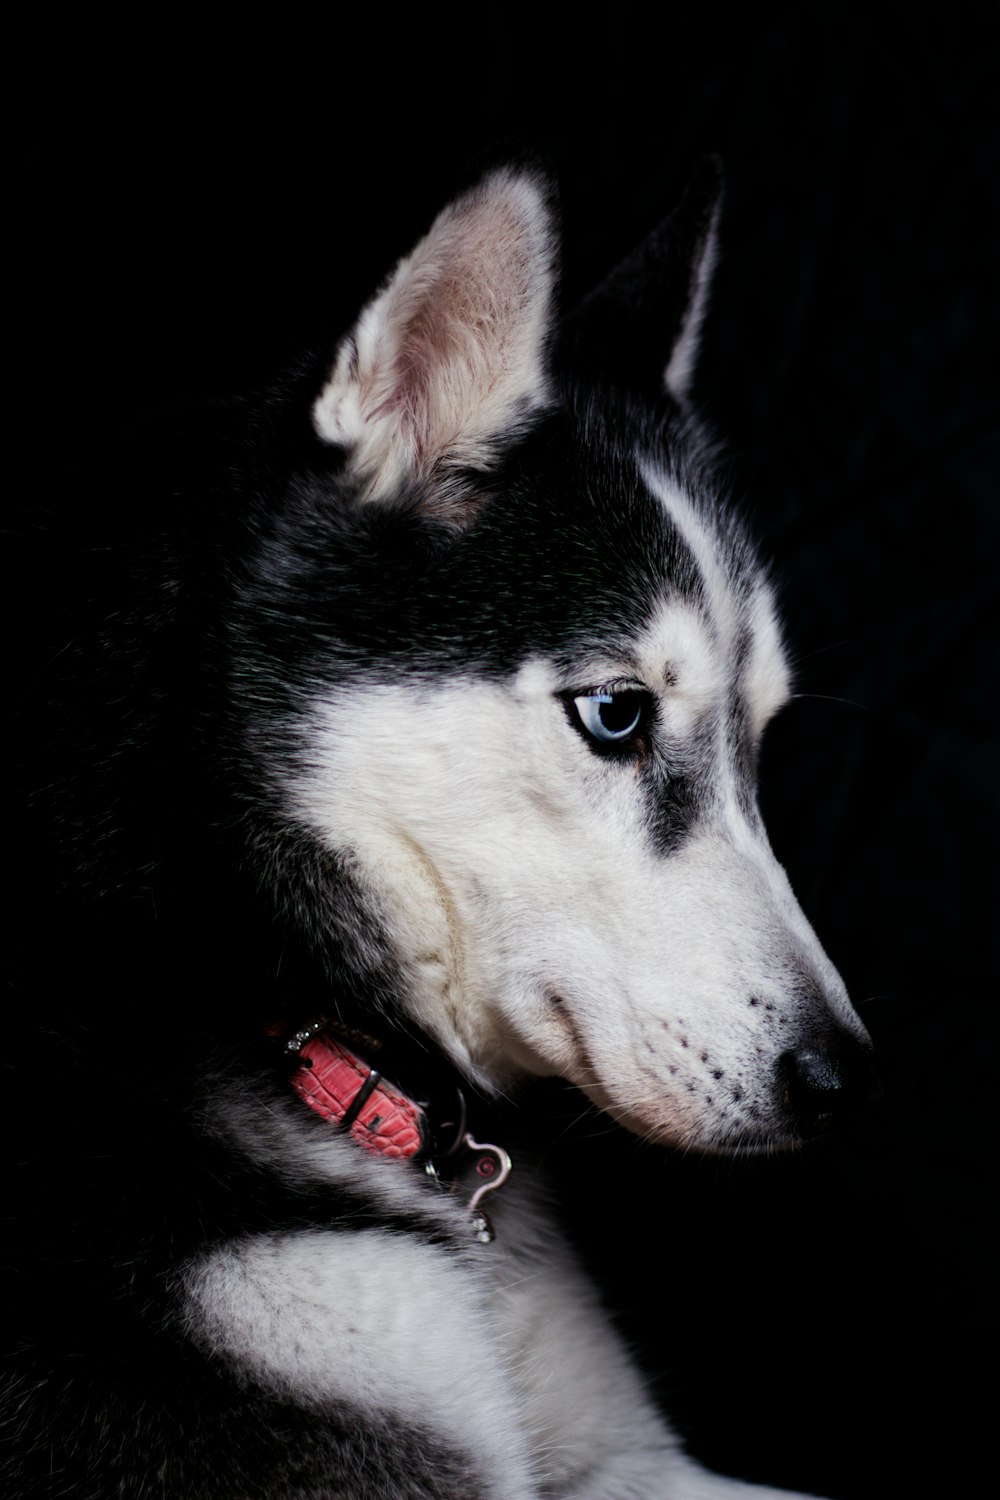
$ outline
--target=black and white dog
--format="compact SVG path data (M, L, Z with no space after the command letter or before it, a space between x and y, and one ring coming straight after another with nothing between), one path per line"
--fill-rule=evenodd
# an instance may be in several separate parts
M709 1500L777 1494L708 1473L682 1453L566 1247L518 1137L509 1095L532 1075L566 1079L617 1121L662 1144L722 1153L767 1151L818 1133L869 1092L868 1039L769 847L754 796L758 743L790 689L771 588L743 528L720 508L712 450L688 399L713 263L717 192L709 169L670 222L559 327L553 313L556 241L547 187L531 170L499 170L445 210L335 351L228 418L217 458L178 488L171 519L124 546L116 603L96 602L41 677L50 726L33 775L26 910L45 908L23 973L43 986L17 1010L41 1017L20 1048L34 1135L22 1198L7 1493L129 1500Z

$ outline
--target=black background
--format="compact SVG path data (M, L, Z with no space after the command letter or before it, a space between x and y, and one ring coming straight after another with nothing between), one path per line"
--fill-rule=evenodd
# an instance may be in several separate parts
M699 1453L722 1468L844 1499L976 1493L976 1451L987 1430L977 1361L995 1362L993 1210L996 1143L996 550L1000 225L996 50L987 40L986 7L805 4L759 8L613 6L592 17L511 9L408 22L336 11L254 21L234 10L226 33L164 11L162 25L94 22L34 40L25 59L31 98L14 136L28 191L13 233L26 261L10 292L32 335L17 375L26 410L15 437L32 456L28 510L41 528L101 513L118 431L164 400L224 395L269 377L302 347L340 332L453 191L507 149L538 152L559 182L567 305L601 276L670 208L705 151L722 155L728 184L722 259L706 340L700 392L779 577L801 693L768 738L762 796L777 853L873 1031L886 1095L863 1129L797 1157L752 1164L670 1158L575 1115L560 1093L549 1163L569 1188L572 1220L647 1366ZM144 475L135 474L129 503L142 507Z

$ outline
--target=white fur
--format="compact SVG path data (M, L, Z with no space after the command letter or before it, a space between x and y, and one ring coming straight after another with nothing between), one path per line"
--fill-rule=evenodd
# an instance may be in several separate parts
M729 686L724 660L701 613L685 600L671 599L659 605L638 643L637 656L640 677L660 697L663 732L673 741L683 740L694 732L698 720L721 702Z

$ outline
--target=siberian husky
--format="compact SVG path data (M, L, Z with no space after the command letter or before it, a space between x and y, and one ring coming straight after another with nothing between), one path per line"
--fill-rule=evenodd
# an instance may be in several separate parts
M117 1024L44 1044L62 1107L39 1216L40 1295L23 1299L9 1493L153 1500L763 1500L778 1493L711 1474L683 1453L572 1256L513 1125L519 1086L534 1076L563 1078L619 1123L662 1145L721 1153L768 1151L822 1132L869 1093L868 1038L769 847L754 795L758 744L790 689L771 585L742 526L721 505L712 444L692 408L691 393L716 244L716 174L706 168L672 219L569 317L556 319L556 232L549 188L531 169L498 169L444 210L337 346L237 415L237 440L186 502L175 534L140 554L127 602L74 644L68 768L45 783L66 874L53 908L51 972L86 971Z

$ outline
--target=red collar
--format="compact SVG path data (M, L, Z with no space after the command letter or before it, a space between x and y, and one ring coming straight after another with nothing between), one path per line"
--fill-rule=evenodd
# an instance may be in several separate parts
M462 1176L473 1176L468 1206L475 1238L485 1243L495 1238L492 1226L479 1205L485 1195L504 1185L513 1167L505 1148L476 1141L466 1127L464 1096L456 1086L454 1105L431 1125L427 1106L414 1100L384 1079L380 1071L354 1053L345 1043L348 1036L370 1052L381 1049L378 1040L336 1026L325 1018L318 1018L288 1037L284 1051L298 1063L291 1075L291 1087L316 1114L350 1136L367 1151L398 1160L423 1159L427 1174L441 1183L438 1165L447 1162L452 1188ZM268 1028L272 1035L283 1035L285 1028L279 1024ZM333 1034L340 1030L345 1040Z
M353 1137L365 1149L391 1158L411 1159L432 1148L426 1109L386 1082L379 1071L362 1060L332 1034L326 1020L316 1020L294 1034L286 1043L286 1051L299 1062L291 1077L292 1088L314 1112Z

